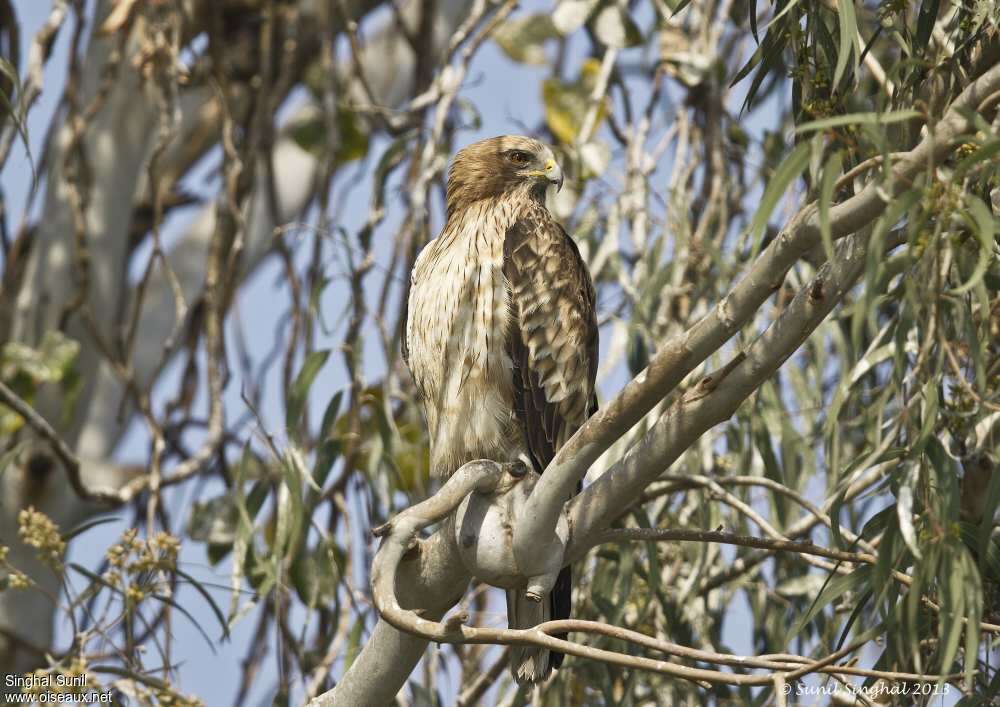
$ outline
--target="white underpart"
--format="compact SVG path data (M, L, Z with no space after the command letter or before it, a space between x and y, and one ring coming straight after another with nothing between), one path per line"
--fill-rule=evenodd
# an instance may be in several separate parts
M411 352L409 366L423 395L431 439L431 471L444 477L472 458L488 458L500 461L516 460L525 450L513 412L512 363L503 344L507 333L509 298L503 267L503 243L506 232L514 220L513 209L504 203L487 206L485 202L470 208L420 254L414 267L407 332Z

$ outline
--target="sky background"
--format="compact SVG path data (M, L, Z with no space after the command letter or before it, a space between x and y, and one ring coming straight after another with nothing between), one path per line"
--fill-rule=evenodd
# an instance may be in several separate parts
M481 128L460 133L458 147L490 135L522 132L539 124L542 117L541 84L549 68L515 64L490 41L475 56L462 96L476 105L483 120ZM174 659L179 663L179 689L202 698L209 707L232 704L242 658L255 628L255 617L238 622L228 642L218 643L219 627L204 601L191 590L181 587L178 597L214 641L212 646L203 639L199 629L180 616L175 621ZM275 327L287 314L280 264L274 259L267 261L239 292L236 304L243 317L250 349L259 355L271 348L284 330ZM39 162L44 132L62 95L71 27L63 27L46 70L44 90L28 121L28 136L36 166ZM0 179L5 194L12 229L18 229L32 175L25 153L18 141ZM183 569L209 585L218 585L217 600L222 607L229 605L229 562L211 568L200 543L186 542L181 557ZM94 568L105 550L129 524L127 512L120 521L88 531L86 542L73 543L70 560ZM752 653L752 626L746 602L740 593L722 631L726 650L742 654ZM312 389L310 402L313 421L317 422L329 398L348 383L334 354ZM204 485L190 484L169 492L167 503L179 527L197 493L200 501L225 492L220 482L210 481ZM51 10L44 0L13 0L21 27L23 68L31 39ZM278 366L267 377L261 412L264 426L273 434L284 428ZM356 184L337 223L352 232L367 218L370 189L370 174ZM134 424L115 455L123 461L140 462L148 458L148 438L140 426ZM188 188L200 194L215 193L218 154L205 159L186 181ZM323 295L323 309L332 324L347 300L347 286L335 281ZM389 262L384 246L391 241L391 229L403 212L390 201L387 216L377 239L376 260L380 265ZM165 242L173 242L198 213L198 208L179 210L164 226ZM256 682L251 703L268 703L275 682L273 658L262 664L269 676ZM230 420L244 412L238 378L227 388L226 403ZM318 333L317 348L337 348L343 331L338 325L327 335ZM756 112L744 128L758 137L767 126L767 110ZM602 392L606 398L625 382L624 367L605 379ZM165 376L158 389L173 392L180 369L175 365ZM523 3L517 14L548 9L550 4L537 1ZM66 646L72 637L68 625L58 627L57 646ZM381 355L365 369L370 380L378 376L382 366ZM386 16L382 12L361 28L371 33ZM374 140L370 154L377 159L388 140ZM638 61L648 59L643 50L630 50ZM506 619L500 611L491 623L501 625ZM586 48L579 40L572 47L580 55ZM291 99L292 106L304 98L301 93ZM614 183L618 176L612 173L604 177ZM309 249L300 247L300 261ZM304 232L303 243L315 236ZM331 203L338 203L339 186ZM157 404L162 405L165 397L159 394Z

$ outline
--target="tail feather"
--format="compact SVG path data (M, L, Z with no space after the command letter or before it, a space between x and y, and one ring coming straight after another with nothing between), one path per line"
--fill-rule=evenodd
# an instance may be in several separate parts
M508 624L511 629L525 629L553 619L569 619L571 600L571 570L567 566L559 574L550 596L539 602L528 599L523 589L506 591ZM547 679L552 670L560 667L564 658L564 654L533 646L512 646L510 657L511 671L516 682L520 684L540 683ZM559 638L565 638L566 634L554 634Z
M553 620L570 619L572 592L572 576L571 569L568 565L560 571L550 596L551 608L550 613ZM565 655L560 652L552 652L551 659L551 667L557 670L561 665ZM554 637L565 640L567 634L554 634Z
M531 646L520 646L516 645L511 647L510 660L510 668L515 681L520 684L542 683L549 675L553 666L552 653L547 649ZM509 627L513 629L525 629L530 628L550 619L551 613L550 601L534 601L527 598L524 590L507 590L506 595Z

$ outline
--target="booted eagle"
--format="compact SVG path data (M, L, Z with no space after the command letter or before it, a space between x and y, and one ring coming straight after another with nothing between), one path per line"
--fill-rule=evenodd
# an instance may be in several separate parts
M415 381L429 429L431 470L445 478L471 459L489 459L499 462L528 461L541 473L561 447L594 411L598 345L594 287L575 243L545 207L545 193L550 184L561 188L563 176L550 148L531 138L503 135L470 145L458 153L450 169L447 187L447 221L441 234L424 248L417 259L411 277L403 355ZM548 602L531 602L522 591L507 591L508 621L511 628L529 628L545 620L569 618L572 582L569 567L562 569ZM539 682L560 665L564 655L533 647L513 646L511 654L511 671L518 682Z

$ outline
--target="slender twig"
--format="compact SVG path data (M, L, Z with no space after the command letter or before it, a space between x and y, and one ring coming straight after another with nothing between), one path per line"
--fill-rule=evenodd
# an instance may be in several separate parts
M592 633L616 638L672 655L725 665L737 664L774 670L785 674L784 679L791 680L813 672L859 674L854 666L837 666L832 663L858 647L854 645L818 660L797 656L779 661L748 658L691 649L626 629L598 622L577 620L548 621L529 629L496 629L464 626L469 617L462 611L441 622L429 620L401 607L396 596L396 572L418 529L448 513L471 491L494 487L500 478L496 475L482 486L477 485L474 470L467 465L455 473L462 478L451 486L451 479L442 490L440 499L424 501L422 509L379 529L385 540L373 563L372 576L373 601L382 618L398 629L436 642L466 644L533 645L626 668L646 670L695 682L755 686L771 684L775 675L750 675L695 668L676 663L600 649L557 638L552 635L573 632ZM867 676L916 682L935 682L948 676L864 671Z
M64 441L50 424L32 407L4 383L0 380L0 401L15 411L40 436L47 442L65 470L71 486L80 499L113 505L119 505L123 502L117 493L87 489L81 477L81 462L74 452Z
M611 401L603 406L557 453L528 500L525 512L526 521L515 529L515 548L522 563L526 564L543 544L538 539L552 537L564 502L591 465L620 437L676 387L684 377L716 351L755 314L762 303L776 290L795 261L821 243L819 212L814 202L800 210L776 239L763 250L744 279L715 308L687 332L666 342L645 369ZM920 143L894 163L890 189L898 194L931 159L945 154L955 140L972 124L968 110L981 103L983 97L1000 88L1000 66L996 66L967 87L953 103L949 110ZM886 207L884 187L873 182L852 198L829 209L830 231L836 240L855 233L879 216ZM572 502L576 505L593 503L595 491L586 490ZM834 298L828 295L819 298L830 304ZM714 387L719 380L707 377ZM797 335L795 349L801 341Z
M468 707L479 704L481 699L487 690L494 684L508 664L510 649L505 648L491 666L459 694L456 701L456 707Z
M819 556L843 562L875 564L877 557L867 553L856 553L822 547L809 542L756 537L720 531L707 531L676 528L672 529L658 528L625 528L607 530L594 536L593 541L594 546L610 542L653 541L670 541L716 543Z

